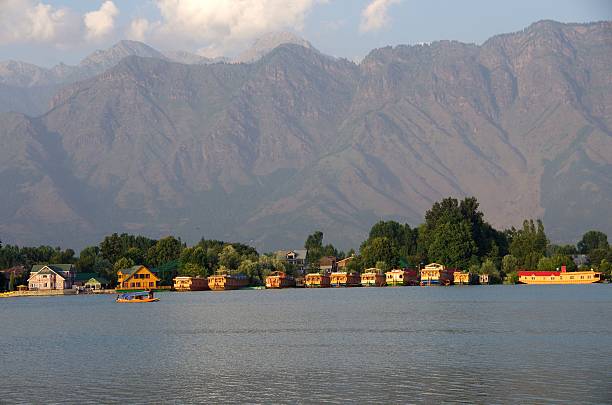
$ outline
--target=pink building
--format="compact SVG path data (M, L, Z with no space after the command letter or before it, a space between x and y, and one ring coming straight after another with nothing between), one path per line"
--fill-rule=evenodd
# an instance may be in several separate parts
M51 264L47 265L33 265L28 282L28 286L29 290L56 290L71 289L74 281L75 270L72 264Z

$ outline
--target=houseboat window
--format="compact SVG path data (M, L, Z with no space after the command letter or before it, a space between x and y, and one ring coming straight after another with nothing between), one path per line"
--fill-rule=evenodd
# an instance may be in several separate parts
M148 278L146 279L150 278L150 276L147 272L147 274L145 274L145 278Z
M570 280L573 280L574 278L574 276L570 276Z
M136 285L136 287L140 287L140 282L137 282Z
M584 279L584 276L581 276L581 279Z

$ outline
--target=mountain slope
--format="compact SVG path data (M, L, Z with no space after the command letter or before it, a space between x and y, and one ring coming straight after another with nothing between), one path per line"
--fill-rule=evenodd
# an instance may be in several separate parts
M63 87L53 98L50 111L36 119L8 113L0 116L0 141L12 145L0 153L0 177L5 178L7 189L16 190L11 200L2 204L1 236L23 243L59 243L80 246L110 232L125 230L159 236L172 232L190 240L203 236L252 242L261 250L300 245L308 232L319 228L340 247L356 246L374 221L391 217L417 225L433 202L447 196L477 195L487 217L498 227L519 225L525 217L543 217L552 240L570 241L593 227L612 233L612 131L612 23L564 24L543 20L520 32L495 36L480 46L445 40L428 45L388 47L372 51L360 65L328 57L308 47L286 43L250 64L181 64L157 57L128 56L98 76Z

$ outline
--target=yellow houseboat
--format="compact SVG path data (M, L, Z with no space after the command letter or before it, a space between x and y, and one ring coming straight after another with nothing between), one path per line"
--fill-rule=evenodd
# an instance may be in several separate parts
M447 270L443 265L436 263L430 263L423 268L420 273L421 277L421 281L420 283L422 286L427 285L449 285L453 283L453 278L454 270Z
M360 275L356 273L342 272L335 272L330 274L330 283L332 287L352 287L359 286L361 280Z
M180 276L173 279L173 286L174 290L182 292L191 291L203 291L209 289L208 284L207 278L203 277L198 277Z
M361 275L361 285L365 287L380 287L385 286L386 282L386 278L380 269L374 268L369 268L364 271Z
M480 279L480 278L477 274L473 274L465 272L456 271L453 275L453 280L455 285L471 285L478 284ZM488 282L488 277L487 279L487 284Z
M416 270L412 269L395 269L385 273L387 286L397 286L418 285L418 274Z
M217 274L219 275L208 276L208 285L210 289L214 291L233 290L242 288L248 286L249 280L245 275L241 274L236 275L224 274Z
M266 288L271 289L276 289L287 288L295 286L295 281L292 277L281 271L277 271L268 276L265 281L266 285Z
M561 271L518 271L519 283L524 284L588 284L601 282L601 273L591 271L571 272Z
M311 273L306 275L305 280L305 286L308 288L325 288L330 287L330 276L327 274Z

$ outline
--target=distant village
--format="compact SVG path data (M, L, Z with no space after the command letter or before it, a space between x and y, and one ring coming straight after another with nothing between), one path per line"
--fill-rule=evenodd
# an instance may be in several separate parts
M43 246L37 248L0 245L0 291L1 297L129 292L134 291L198 291L213 290L354 287L478 285L499 284L587 284L609 282L612 253L606 234L598 231L588 231L576 245L554 245L548 241L541 221L525 220L521 229L496 230L485 221L475 198L460 200L448 198L436 203L426 214L424 223L416 228L393 221L381 221L372 227L368 237L356 251L340 252L332 244L323 244L323 232L317 231L307 237L303 248L282 250L260 255L253 247L243 244L203 239L192 247L171 236L157 240L141 236L124 234L107 236L99 245L87 247L75 258L75 251Z

